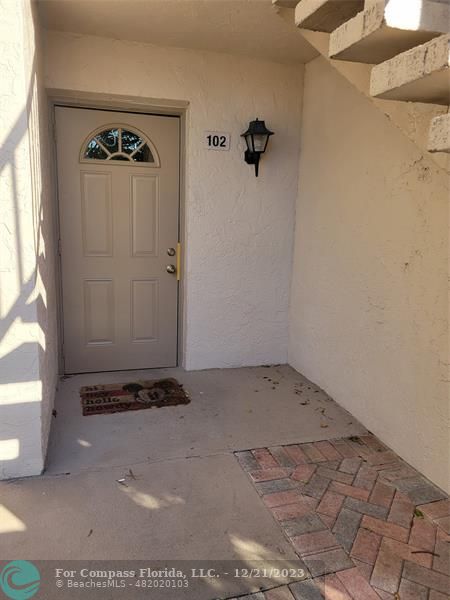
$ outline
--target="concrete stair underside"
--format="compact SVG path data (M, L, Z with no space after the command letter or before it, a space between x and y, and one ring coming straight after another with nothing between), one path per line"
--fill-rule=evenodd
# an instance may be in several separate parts
M443 33L448 33L447 28L450 21L450 0L434 3L431 11L422 11L422 0L365 0L365 9L331 33L309 29L300 24L299 33L337 70L358 90L370 98L378 109L385 113L393 123L422 151L430 151L429 155L439 168L449 170L448 143L450 124L444 106L448 105L446 82L447 66L441 70L437 61L430 56L421 56L426 66L422 70L416 65L415 71L397 76L397 81L389 80L389 73L383 72L384 84L379 83L374 96L371 92L371 74L374 62L382 62L386 53L391 58L400 53L435 39L440 51L431 50L443 56ZM353 60L339 60L330 54L330 40L337 31L348 28L348 23L354 22L364 16L363 23L359 23L359 35L353 31L353 38L368 48L366 56L356 55ZM293 18L291 11L278 11L279 15L288 22ZM417 21L417 11L411 15L409 8L415 3L420 9L421 20ZM410 28L393 27L386 23L385 16L390 23L401 21ZM396 90L404 86L415 83L416 79L424 79L419 84L420 89L414 87ZM309 4L310 0L301 0L295 10L297 21L301 3ZM389 52L379 50L380 41L382 46L386 43L390 44ZM287 6L288 0L272 0L274 4ZM414 29L415 24L422 28L422 21L429 28L424 31ZM317 4L324 4L323 0L314 0ZM375 52L379 53L375 61L373 57ZM409 3L405 12L405 1ZM430 0L424 0L428 7ZM412 100L405 104L404 100ZM367 55L372 52L372 58ZM434 125L430 130L432 120Z
M272 0L272 4L279 7L284 8L295 8L295 7L298 2L298 0Z
M434 39L427 43L399 55L372 68L370 91L372 96L383 99L422 102L446 105L450 105L450 63L449 58L450 36L446 35Z
M442 152L450 154L450 114L446 114L432 119L430 130L428 146L428 150L433 153Z
M390 59L398 54L417 46L423 44L440 35L448 32L450 20L450 7L446 4L431 3L433 8L427 11L428 4L424 5L424 12L421 18L426 26L416 23L410 18L403 18L399 11L389 13L388 8L381 3L375 3L359 13L354 17L336 29L331 33L329 51L330 57L341 60L377 64Z
M295 22L298 27L315 31L326 32L330 33L345 22L353 17L364 8L364 0L300 0L297 5L295 11Z

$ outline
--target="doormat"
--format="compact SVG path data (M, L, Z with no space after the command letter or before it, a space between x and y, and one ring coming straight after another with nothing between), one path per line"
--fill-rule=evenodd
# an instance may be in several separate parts
M171 406L190 403L190 398L176 379L169 378L157 380L139 381L133 382L81 387L80 393L83 415L106 414L157 407Z

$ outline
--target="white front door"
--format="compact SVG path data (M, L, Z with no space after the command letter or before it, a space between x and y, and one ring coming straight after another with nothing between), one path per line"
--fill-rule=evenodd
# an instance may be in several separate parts
M177 366L178 283L176 273L167 272L175 265L179 226L179 118L66 107L56 107L56 120L61 261L62 269L63 323L65 372L70 373Z

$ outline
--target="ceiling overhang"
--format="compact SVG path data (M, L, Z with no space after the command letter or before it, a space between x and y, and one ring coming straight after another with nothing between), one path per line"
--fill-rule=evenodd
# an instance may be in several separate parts
M290 19L280 18L271 0L37 0L43 25L45 29L149 43L156 45L231 53L285 63L305 63L317 56L316 50L306 41Z

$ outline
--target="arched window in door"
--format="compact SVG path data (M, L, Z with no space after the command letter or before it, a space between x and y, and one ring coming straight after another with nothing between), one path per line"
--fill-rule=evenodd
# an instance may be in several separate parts
M145 164L153 166L159 166L159 158L156 149L149 139L141 132L128 126L117 125L110 125L90 134L82 149L81 156L81 161L100 160L104 160L121 161L130 163Z

